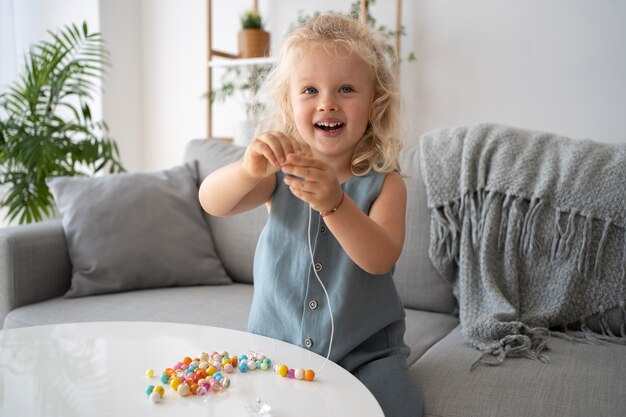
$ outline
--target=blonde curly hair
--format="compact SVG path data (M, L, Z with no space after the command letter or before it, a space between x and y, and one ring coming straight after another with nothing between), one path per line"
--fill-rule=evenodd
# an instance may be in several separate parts
M272 106L266 106L260 122L264 129L281 131L303 142L295 124L290 99L290 71L298 57L320 47L333 52L342 47L355 54L368 64L371 71L374 88L373 102L370 109L368 126L352 157L351 166L352 174L362 176L373 170L382 173L399 172L398 156L404 144L399 139L400 102L394 66L395 56L389 57L389 47L384 41L379 33L360 21L347 16L335 13L326 13L318 16L297 27L289 33L281 48L277 62L257 96L257 100L270 102Z

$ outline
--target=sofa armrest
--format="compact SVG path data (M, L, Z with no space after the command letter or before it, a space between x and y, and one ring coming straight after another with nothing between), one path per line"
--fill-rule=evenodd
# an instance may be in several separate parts
M0 328L6 315L12 310L18 307L56 297L65 293L70 288L71 274L71 266L64 231L60 220L56 219L38 223L4 228L0 230Z

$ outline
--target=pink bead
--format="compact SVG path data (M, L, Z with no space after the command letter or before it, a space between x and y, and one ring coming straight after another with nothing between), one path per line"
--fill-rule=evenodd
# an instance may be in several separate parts
M182 364L180 369L184 370L188 369L189 366L186 364Z
M233 367L231 363L226 363L223 368L224 372L228 373L232 373L234 368Z
M295 370L293 369L289 369L287 375L288 377L293 379L295 375Z
M221 363L216 361L213 365L215 367L216 371L220 371L221 369Z
M184 364L181 362L177 362L179 363L176 363L173 367L174 370L180 370L182 365Z
M210 390L210 385L208 384L202 384L202 385L198 387L196 391L196 395L201 396L207 395Z

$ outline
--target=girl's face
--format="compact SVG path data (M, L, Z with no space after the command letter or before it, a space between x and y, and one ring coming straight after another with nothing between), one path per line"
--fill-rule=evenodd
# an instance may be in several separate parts
M354 54L350 55L344 48L329 53L322 48L316 48L313 52L303 55L294 65L290 79L290 100L297 130L306 143L310 146L314 156L321 157L328 162L347 163L348 168L355 148L367 128L370 109L374 94L372 78L369 67L363 60Z

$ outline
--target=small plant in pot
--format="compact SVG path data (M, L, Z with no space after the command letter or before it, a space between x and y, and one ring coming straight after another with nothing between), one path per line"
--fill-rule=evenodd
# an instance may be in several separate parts
M256 10L251 10L245 12L241 18L242 28L238 35L239 57L244 58L260 57L269 56L270 34L263 29L263 22L261 17Z
M90 32L84 22L82 26L70 25L57 32L49 32L52 41L43 41L32 46L26 56L23 71L6 92L0 94L0 184L3 188L0 200L0 206L8 210L6 216L9 221L17 220L20 224L38 221L51 217L55 211L54 201L46 183L47 178L57 176L91 175L101 171L118 172L123 171L116 142L108 136L106 124L92 120L90 106L93 99L92 94L98 87L97 82L108 63L108 55L99 32Z

